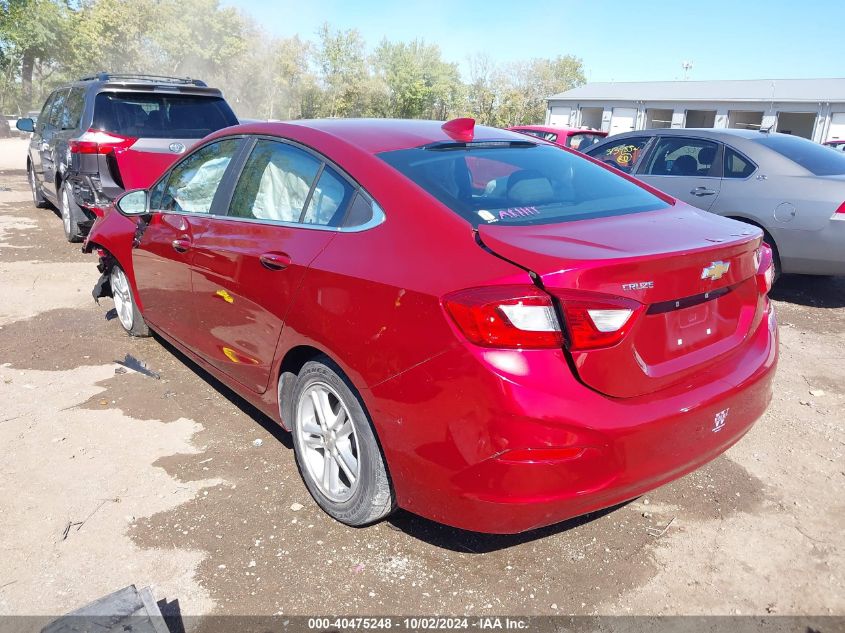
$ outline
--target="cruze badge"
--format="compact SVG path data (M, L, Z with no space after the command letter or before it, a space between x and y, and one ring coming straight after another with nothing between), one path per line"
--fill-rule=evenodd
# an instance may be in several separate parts
M622 284L622 290L636 290L649 289L654 288L654 281L643 281L639 282L628 283Z
M702 269L701 279L708 279L712 281L716 281L729 271L730 267L730 264L722 261L714 261L709 266Z
M181 153L185 151L185 146L181 143L174 142L169 145L169 150L174 153Z
M720 431L724 428L729 411L729 408L717 413L714 418L714 424L712 428L712 432L716 433Z

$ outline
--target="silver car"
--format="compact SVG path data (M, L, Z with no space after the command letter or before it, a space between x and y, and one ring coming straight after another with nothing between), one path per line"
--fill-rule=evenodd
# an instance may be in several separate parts
M756 225L765 231L765 240L773 249L778 272L824 275L845 275L845 154L802 138L784 134L734 129L658 129L624 133L610 137L586 151L589 156L610 164L658 189L701 209Z

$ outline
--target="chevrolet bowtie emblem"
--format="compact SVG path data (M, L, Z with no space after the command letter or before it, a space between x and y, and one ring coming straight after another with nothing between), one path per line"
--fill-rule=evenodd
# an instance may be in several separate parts
M701 275L701 279L708 279L712 281L716 281L726 274L730 268L730 264L722 261L714 261L707 267L703 268Z

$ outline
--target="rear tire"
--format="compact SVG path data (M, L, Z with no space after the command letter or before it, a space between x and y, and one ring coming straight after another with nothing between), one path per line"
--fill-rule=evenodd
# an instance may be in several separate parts
M109 279L112 295L119 321L124 330L131 336L146 337L150 335L149 329L144 320L138 308L127 276L121 267L116 263L112 266Z
M297 378L293 391L292 434L297 465L306 487L321 509L340 522L352 526L362 526L376 522L390 514L395 509L395 498L385 463L370 420L357 393L337 365L324 355L304 365Z
M83 234L78 225L84 220L84 216L80 208L73 199L73 195L69 185L67 183L63 183L60 189L60 211L62 219L65 236L68 242L80 242L83 238Z
M35 174L31 164L28 164L28 174L34 206L37 208L47 208L49 205L47 201L42 194L36 180Z

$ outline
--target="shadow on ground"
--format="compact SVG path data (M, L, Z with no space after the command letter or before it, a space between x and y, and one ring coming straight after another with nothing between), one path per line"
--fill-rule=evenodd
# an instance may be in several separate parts
M840 308L845 307L845 277L818 276L804 275L783 275L776 283L770 294L773 299L789 303L816 308Z

